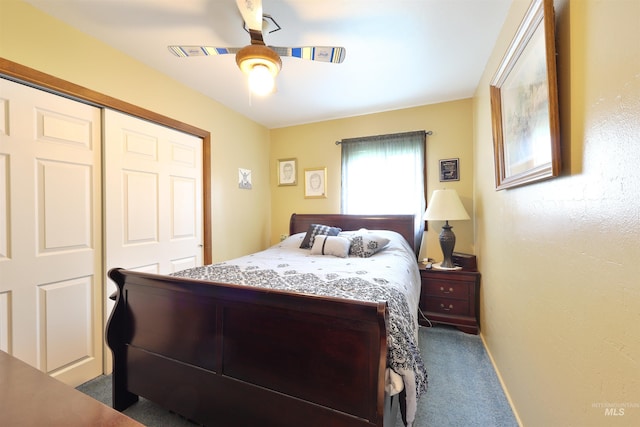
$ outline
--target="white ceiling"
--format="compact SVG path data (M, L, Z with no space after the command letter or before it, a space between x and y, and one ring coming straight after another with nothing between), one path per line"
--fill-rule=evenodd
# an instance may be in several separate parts
M263 0L263 12L272 16L283 29L264 36L267 46L342 46L346 48L346 59L341 65L282 57L282 70L277 79L277 92L264 98L249 95L245 78L236 65L234 55L180 58L169 53L167 45L205 45L223 47L240 47L249 44L249 36L243 29L242 19L233 0L24 0L45 12L129 55L259 123L274 128L429 104L472 97L504 21L512 0Z

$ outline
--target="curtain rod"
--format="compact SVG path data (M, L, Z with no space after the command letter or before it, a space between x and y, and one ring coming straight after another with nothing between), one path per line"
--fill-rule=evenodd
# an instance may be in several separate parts
M433 132L429 130L430 131L424 131L425 135L429 136L433 134ZM345 140L335 141L335 145L339 145ZM377 136L373 136L369 138L374 138ZM391 136L395 134L393 134L388 135ZM412 132L406 132L409 133L414 133ZM380 135L378 136L382 136L384 135ZM363 137L366 138L368 137ZM361 138L356 138L359 139Z

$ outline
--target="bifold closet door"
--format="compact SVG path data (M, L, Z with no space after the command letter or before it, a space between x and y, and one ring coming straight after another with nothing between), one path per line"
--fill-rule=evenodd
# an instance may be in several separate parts
M78 385L102 373L103 363L103 299L101 169L101 109L0 78L0 349L73 386Z
M105 248L106 270L117 267L153 273L166 274L187 268L202 265L203 259L202 232L203 228L202 181L202 139L153 123L105 108L103 118L105 169L104 173L105 217ZM108 278L107 295L116 290L115 285ZM114 302L107 300L106 315L110 314Z

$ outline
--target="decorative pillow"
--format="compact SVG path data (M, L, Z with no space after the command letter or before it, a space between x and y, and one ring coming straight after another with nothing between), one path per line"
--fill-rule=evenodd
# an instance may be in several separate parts
M320 224L311 224L308 229L306 234L299 248L307 249L311 248L313 245L315 237L319 235L337 236L341 230L340 228L328 226Z
M384 237L373 234L365 233L359 233L351 236L351 241L350 254L354 256L363 258L370 257L383 249L388 244L390 240Z
M343 258L347 258L349 255L349 251L351 243L348 238L336 236L316 235L311 250L311 255L330 255Z

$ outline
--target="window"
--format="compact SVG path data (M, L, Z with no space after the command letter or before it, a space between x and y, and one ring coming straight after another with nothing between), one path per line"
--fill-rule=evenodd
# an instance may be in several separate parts
M343 214L416 214L416 235L422 230L423 221L422 216L426 207L425 196L426 179L425 162L425 145L426 133L423 131L348 139L341 141L342 155L342 191L341 210Z

